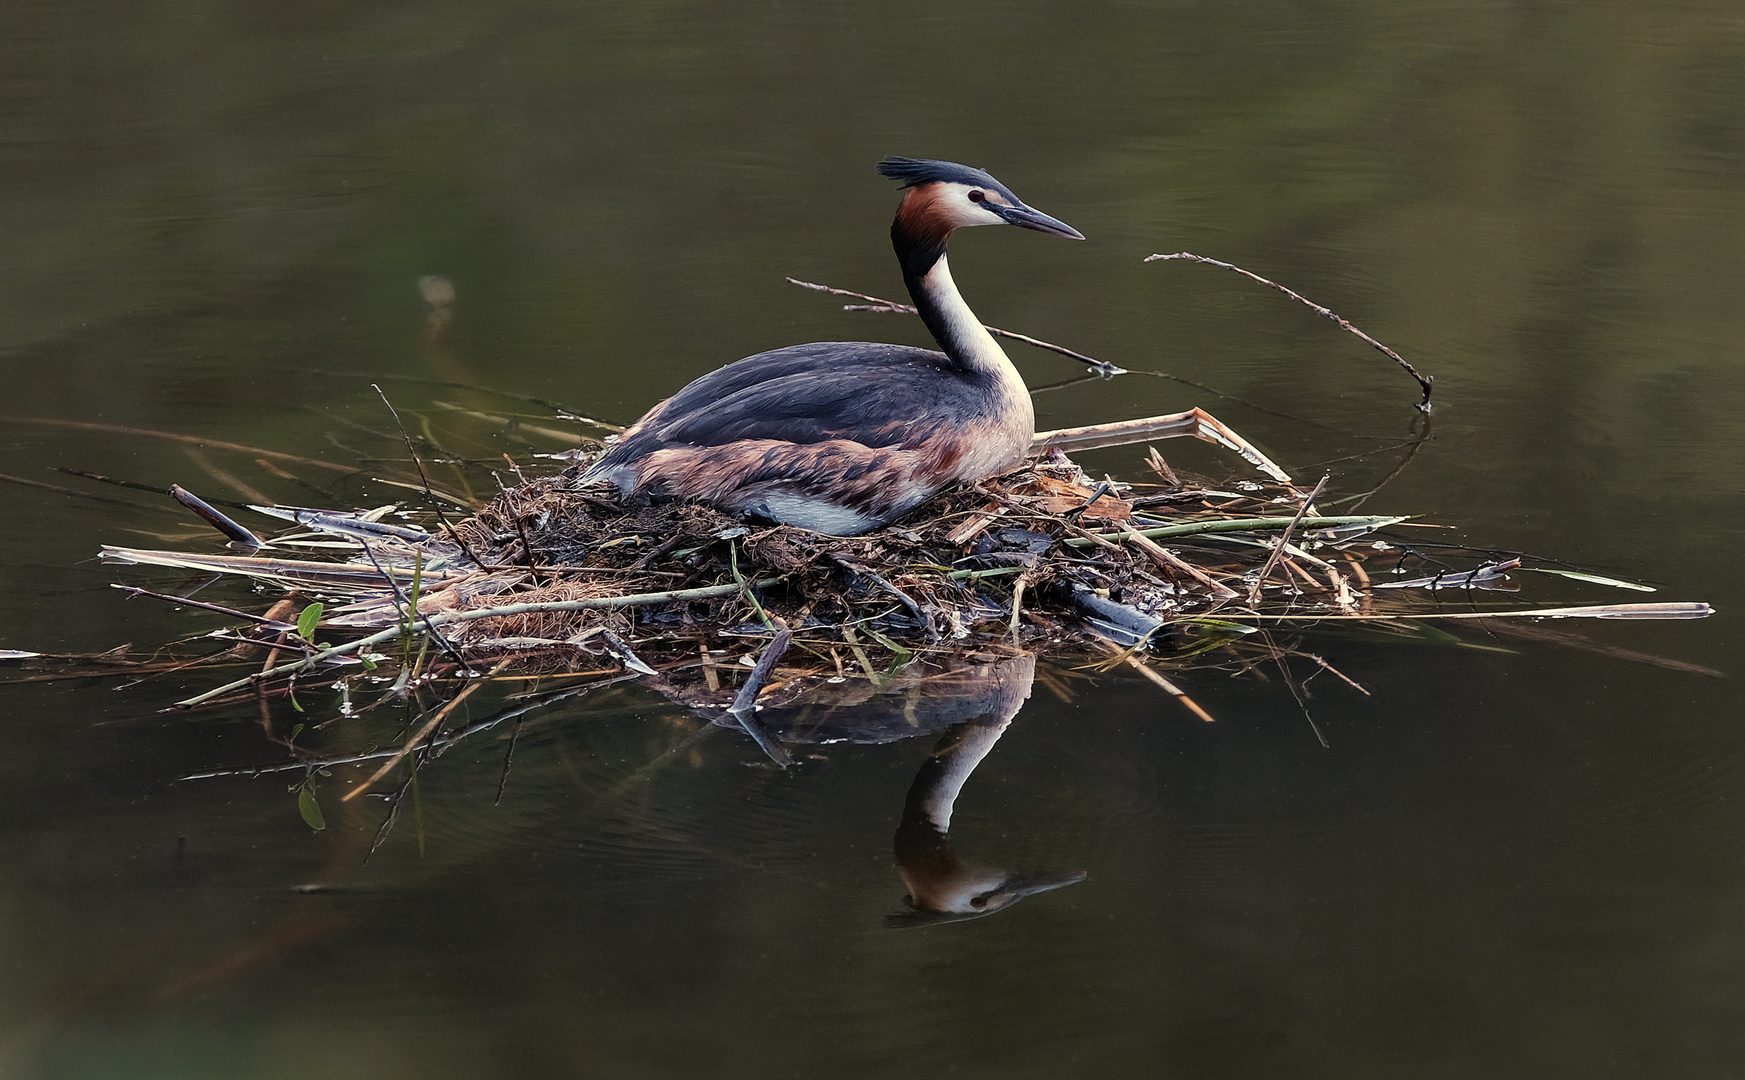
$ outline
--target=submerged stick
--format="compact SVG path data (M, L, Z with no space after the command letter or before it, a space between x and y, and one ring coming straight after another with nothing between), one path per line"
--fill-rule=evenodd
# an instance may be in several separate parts
M399 750L378 768L368 779L354 787L341 798L341 802L348 802L366 791L377 781L384 777L400 761L413 752L420 743L446 720L456 708L484 684L485 679L481 678L471 682L437 711L435 715L414 733ZM504 669L511 661L506 659L493 670L493 675Z
M1432 409L1430 401L1434 376L1424 376L1395 351L1368 335L1329 309L1308 299L1288 288L1233 264L1183 251L1170 254L1152 254L1141 261L1187 260L1231 270L1273 289L1303 304L1320 315L1333 321L1391 359L1406 371L1421 387L1423 395L1421 402L1415 407L1427 414Z
M63 466L51 466L52 470L67 475L75 476L97 482L127 489L149 492L161 496L165 491L161 484L139 482L109 476L93 471ZM229 500L214 499L215 503L238 509L249 509L248 503Z
M726 711L772 760L776 764L785 769L793 763L791 755L778 743L755 715L757 698L767 681L776 664L791 645L792 632L783 628L775 637L754 666L732 704Z
M84 498L111 505L127 507L131 509L139 509L139 505L125 500L114 499L90 493L3 473L0 473L0 481L37 489L65 496Z
M1578 634L1535 624L1523 624L1500 619L1494 622L1481 622L1477 625L1487 633L1571 648L1629 662L1712 678L1728 678L1728 673L1710 667L1596 641Z
M438 756L470 736L492 729L510 720L522 721L528 713L595 690L632 679L634 675L618 673L605 678L560 690L458 728L436 733L429 746L432 757ZM381 760L399 753L399 747L388 747L337 757L301 758L288 762L217 770L183 775L176 779L183 782L234 777L250 778L277 773L308 770L311 766L321 769Z
M195 600L191 598L161 593L113 582L110 587L126 592L132 596L143 596L168 602L180 606L186 606L210 611L228 616L253 622L263 628L279 632L297 630L297 624L250 613L237 609Z
M257 489L230 471L222 468L211 461L195 447L185 447L187 457L214 480L241 494L247 499L256 502L271 502L268 498Z
M359 471L354 467L236 443L177 433L128 426L40 417L8 416L0 419L6 423L30 424L124 435L148 437L263 456L274 460L294 462L348 474Z
M369 378L372 382L395 381L450 388L486 394L510 400L528 403L550 410L556 418L574 420L612 432L626 431L624 426L585 416L560 402L487 386L409 375L387 373L377 374L365 374L355 371L309 369L310 374L339 378Z
M1330 744L1308 707L1304 691L1292 675L1286 663L1286 653L1280 650L1271 640L1271 634L1263 631L1267 644L1272 651L1272 659L1279 672L1284 683L1296 702L1301 712L1323 749L1330 749Z

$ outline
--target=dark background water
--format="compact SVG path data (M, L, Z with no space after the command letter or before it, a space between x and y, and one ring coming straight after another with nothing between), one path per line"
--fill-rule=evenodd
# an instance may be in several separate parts
M1735 3L899 4L24 4L0 10L0 472L114 501L4 484L0 648L93 651L205 633L215 617L125 601L110 581L167 579L95 563L99 543L210 548L211 538L163 499L53 473L64 466L226 498L381 504L406 493L235 452L41 420L167 431L336 461L401 455L371 383L469 457L558 448L444 408L541 414L528 403L420 380L487 386L622 421L722 361L795 341L857 337L922 342L917 323L842 312L784 275L889 295L900 290L884 234L895 196L870 165L891 152L973 162L1092 238L1072 245L1008 229L961 236L954 272L982 317L1139 369L1185 376L1274 413L1154 376L1089 382L1037 395L1043 428L1208 406L1298 473L1361 492L1395 466L1416 391L1379 356L1297 306L1220 270L1139 259L1184 248L1251 266L1324 302L1439 377L1433 439L1366 510L1424 514L1466 541L1562 557L1722 608L1707 622L1583 626L1593 640L1736 672L1745 425L1745 17ZM457 750L423 781L424 854L407 826L364 866L379 807L332 805L325 834L304 827L283 777L177 783L187 772L273 760L250 711L158 715L205 677L17 684L0 692L0 1072L21 1076L1596 1076L1736 1075L1745 1056L1745 743L1734 682L1533 643L1438 649L1312 638L1375 696L1315 682L1324 750L1280 683L1183 674L1217 724L1193 722L1147 684L1114 676L1036 695L964 791L953 837L983 859L1088 869L1090 880L979 922L899 932L880 927L901 896L889 840L926 742L831 750L784 776L724 732L687 744L679 710L632 688L566 705L524 735L506 797L493 806L501 744ZM417 278L447 274L459 296L448 336L427 336ZM1034 387L1080 371L1048 353L1013 352ZM1638 596L1535 580L1528 595L1604 603ZM1170 459L1218 474L1235 468L1211 449L1170 443ZM1086 461L1131 476L1138 450L1107 450Z

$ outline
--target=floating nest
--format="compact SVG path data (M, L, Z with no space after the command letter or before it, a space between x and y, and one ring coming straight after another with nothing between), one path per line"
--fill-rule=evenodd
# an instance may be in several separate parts
M1555 608L1497 605L1486 597L1516 589L1510 573L1536 570L1629 587L1558 565L1524 565L1521 556L1399 538L1405 517L1324 514L1314 492L1280 481L1214 482L1176 475L1152 450L1148 482L1097 481L1055 449L1015 473L942 493L897 523L858 537L832 537L793 527L751 525L699 504L627 502L608 485L578 485L580 465L506 489L465 520L387 508L363 514L257 506L290 526L266 542L184 491L176 496L220 529L242 553L198 554L105 547L108 560L246 575L287 591L264 616L221 609L252 624L220 635L231 640L227 656L270 649L269 662L251 675L182 701L188 707L289 691L296 680L336 679L348 689L392 691L494 673L642 680L699 713L754 733L756 711L797 700L812 688L856 679L876 694L918 661L944 667L1035 652L1065 652L1095 667L1129 666L1210 720L1165 673L1194 663L1250 666L1258 660L1305 653L1273 630L1329 620L1358 621L1392 634L1419 634L1430 619L1503 619L1510 616L1674 618L1706 615L1706 604L1637 604Z

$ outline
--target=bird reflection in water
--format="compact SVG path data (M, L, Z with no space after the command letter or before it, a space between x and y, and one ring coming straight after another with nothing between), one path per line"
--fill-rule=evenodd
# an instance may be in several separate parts
M976 918L1007 908L1024 897L1078 883L1087 877L1085 870L1018 872L970 861L959 853L949 834L953 805L968 777L992 749L1011 722L1011 714L981 717L956 725L942 737L910 788L894 843L897 870L910 891L904 899L911 910L887 916L884 925L897 928Z
M1009 907L1022 898L1086 880L1082 870L1018 872L975 861L960 852L949 835L954 805L970 776L993 749L1031 693L1035 672L1035 655L1022 653L981 662L960 659L920 661L878 685L864 679L791 685L772 692L761 701L756 716L773 737L788 744L847 742L874 744L943 733L909 789L893 845L898 872L907 887L907 911L886 917L887 927L911 927L978 918ZM696 708L704 703L670 685L657 687ZM735 722L716 711L714 722L737 729Z

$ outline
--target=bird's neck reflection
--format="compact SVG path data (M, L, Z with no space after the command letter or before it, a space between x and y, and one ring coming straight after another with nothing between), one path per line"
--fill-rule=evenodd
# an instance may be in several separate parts
M1019 873L975 862L961 855L949 837L953 807L966 781L1004 734L1029 688L1024 691L1003 715L986 716L954 726L946 732L922 766L907 795L902 819L895 836L894 849L898 872L909 891L906 900L912 911L887 917L887 925L898 927L979 917L1000 910L1029 895L1084 881L1084 871L1050 871Z

